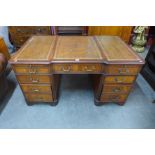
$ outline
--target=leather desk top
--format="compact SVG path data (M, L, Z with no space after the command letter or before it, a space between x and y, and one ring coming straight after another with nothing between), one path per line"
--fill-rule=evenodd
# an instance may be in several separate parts
M24 63L22 64L28 63L47 64L61 62L66 63L70 62L74 63L89 62L101 63L118 64L124 63L129 64L142 64L144 63L143 59L138 56L127 44L118 37L116 36L32 36L12 57L9 62L12 64Z

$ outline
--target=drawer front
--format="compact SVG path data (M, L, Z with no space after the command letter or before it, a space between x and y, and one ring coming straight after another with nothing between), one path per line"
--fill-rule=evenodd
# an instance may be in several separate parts
M136 77L134 76L105 76L104 81L106 83L133 83Z
M53 70L54 72L63 73L98 73L102 72L102 67L103 69L102 65L98 64L53 64Z
M108 65L106 68L105 72L106 74L121 75L137 75L140 70L140 66L134 65Z
M103 88L102 94L103 93L127 93L131 90L132 86L133 85L126 85L122 84L124 85L120 84L105 84Z
M78 71L81 72L87 72L88 73L95 72L99 73L102 72L103 68L102 65L98 64L79 64L78 67Z
M108 93L110 94L102 94L101 97L101 102L123 102L121 103L125 102L128 96L127 94L119 94L121 95L116 94L112 94Z
M28 84L21 84L21 87L24 92L29 93L27 92L32 93L52 93L51 86L49 85L42 85Z
M53 70L54 72L63 73L71 73L79 71L78 70L78 65L76 64L53 64Z
M37 83L50 84L52 82L51 77L52 76L42 75L17 75L17 78L20 83L26 83L39 84Z
M13 68L17 75L18 74L24 74L22 73L29 74L39 74L37 73L42 74L46 74L50 73L50 65L13 65Z
M34 93L29 94L31 93L26 93L25 96L27 101L32 102L53 102L53 98L52 94L41 94L37 93L39 94L36 93L32 94Z

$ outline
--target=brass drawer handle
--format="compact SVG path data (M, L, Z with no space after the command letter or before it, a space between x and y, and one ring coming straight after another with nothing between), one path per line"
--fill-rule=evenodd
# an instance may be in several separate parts
M87 66L84 67L85 71L86 71L90 72L95 70L95 66L92 66L91 69Z
M66 67L66 69L63 65L61 68L62 71L66 72L70 72L71 68L70 66Z
M112 101L116 102L121 98L119 96L115 96L113 97L109 97L109 100Z
M130 72L129 71L126 67L125 69L121 68L117 70L119 71L118 72L121 74L125 74Z
M121 90L121 88L114 88L113 87L112 92L120 92Z
M40 100L44 100L44 98L42 97L37 97L36 99Z
M36 74L37 70L35 69L31 70L33 69L29 69L29 73L32 74Z
M124 82L125 78L122 78L122 80L120 80L116 77L115 76L115 80L117 83L121 83Z
M32 80L32 83L38 83L40 81L38 80Z
M33 82L31 83L38 83L39 81L39 79L33 80L35 79L31 78L29 79Z
M32 92L39 92L39 90L37 89L32 89Z
M29 69L29 73L32 74L36 74L37 71L38 70L30 65Z

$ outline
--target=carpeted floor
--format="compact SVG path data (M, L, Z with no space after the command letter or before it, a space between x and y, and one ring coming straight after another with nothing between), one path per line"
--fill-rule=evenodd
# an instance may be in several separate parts
M145 85L141 76L138 76L137 82L135 83L135 87L129 96L128 100L124 106L120 106L112 103L101 106L95 106L94 103L93 92L90 79L87 75L63 75L61 85L60 92L60 96L58 105L54 107L49 105L40 104L31 106L27 106L25 102L24 97L17 82L13 72L11 72L8 77L9 82L10 90L5 98L1 104L0 109L0 128L155 128L155 106L147 96L148 90L144 89Z

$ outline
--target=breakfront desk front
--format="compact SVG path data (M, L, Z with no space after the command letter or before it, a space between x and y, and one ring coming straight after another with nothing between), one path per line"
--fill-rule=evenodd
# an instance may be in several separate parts
M58 91L60 80L60 74L90 74L93 82L95 103L97 105L101 105L108 102L114 102L123 105L125 102L130 92L138 74L144 62L126 43L116 36L33 36L11 57L10 62L15 73L17 79L24 95L28 105L32 105L34 103L49 103L52 105L56 105L58 102Z

